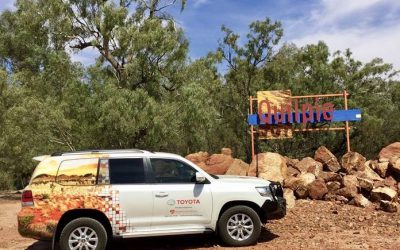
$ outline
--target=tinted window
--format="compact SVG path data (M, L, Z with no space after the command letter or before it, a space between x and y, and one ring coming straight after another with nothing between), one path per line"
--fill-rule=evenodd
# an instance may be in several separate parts
M151 159L151 163L154 175L155 181L158 183L195 183L195 176L196 170L190 166L182 162L174 160L166 159Z
M63 185L94 185L96 181L97 170L98 164L98 158L93 158L91 159L82 159L66 160L61 163L57 173L56 182Z
M109 159L109 175L111 184L124 184L141 183L145 183L145 173L144 168L143 159L136 158L138 159Z

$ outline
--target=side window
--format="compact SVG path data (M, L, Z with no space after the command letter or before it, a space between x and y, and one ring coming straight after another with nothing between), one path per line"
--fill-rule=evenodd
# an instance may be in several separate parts
M68 160L62 161L59 167L56 179L56 182L62 185L94 185L96 181L97 170L98 164L98 158L92 158L90 159L78 159Z
M108 159L100 159L99 165L98 176L97 184L104 185L110 184L109 169Z
M111 184L127 184L144 183L146 182L145 177L144 164L142 158L134 158L130 159L129 158L125 159L109 159L109 176Z
M150 159L154 175L155 181L157 183L195 183L195 178L196 170L190 166L182 162L170 159L155 159Z

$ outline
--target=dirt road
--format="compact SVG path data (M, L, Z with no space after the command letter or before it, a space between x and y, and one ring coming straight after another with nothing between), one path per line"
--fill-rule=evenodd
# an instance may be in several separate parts
M266 226L257 245L239 249L400 249L400 213L391 214L371 209L358 208L353 206L336 204L332 202L300 200L296 202L296 207L288 212L287 216L282 220L269 222ZM164 237L137 239L132 239L114 242L113 249L224 249L216 237L212 235ZM0 249L50 249L50 243L21 238L17 231L16 214L20 206L19 200L13 200L9 199L0 199Z

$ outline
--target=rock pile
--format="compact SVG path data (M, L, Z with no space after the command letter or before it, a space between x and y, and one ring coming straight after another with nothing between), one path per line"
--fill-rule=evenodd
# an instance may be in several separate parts
M281 182L285 188L284 195L288 202L288 208L293 207L296 199L307 199L335 201L339 203L350 204L361 207L374 207L389 212L395 212L400 211L398 195L400 188L400 142L396 142L382 149L377 160L368 160L357 152L349 152L342 156L340 162L326 147L322 146L317 149L313 158L307 157L300 160L284 157L276 153L261 153L257 155L257 161L253 161L250 165L240 160L232 157L232 150L223 148L221 154L210 155L206 152L202 152L191 154L186 157L209 173L216 174L242 175L255 176L258 168L259 177L269 180Z
M226 174L233 175L239 175L246 176L249 170L249 166L250 165L239 159L232 158L232 150L228 148L223 148L220 154L215 154L209 155L209 152L200 152L187 155L185 158L191 161L203 169L209 174L222 175Z

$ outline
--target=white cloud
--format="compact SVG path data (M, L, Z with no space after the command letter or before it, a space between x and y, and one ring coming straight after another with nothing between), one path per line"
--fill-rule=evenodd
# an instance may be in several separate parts
M400 7L400 0L322 0L321 4L316 6L306 15L303 18L286 22L286 27L289 32L289 41L301 46L312 43L323 41L328 45L332 52L338 50L344 51L348 48L353 52L354 58L362 61L367 62L376 57L381 58L387 63L392 63L395 69L400 69L400 58L398 55L400 51L400 18L398 14Z
M207 3L208 3L208 0L194 0L193 3L194 7L198 7Z
M396 69L400 69L400 58L398 55L400 51L400 24L387 27L383 29L371 29L367 31L359 29L352 29L329 31L330 32L320 31L311 35L307 35L290 41L300 46L313 43L314 44L321 40L327 43L332 52L338 50L345 51L348 47L353 53L355 58L364 62L367 62L377 57L382 58L387 63L392 63Z
M318 22L319 25L328 24L336 21L342 18L347 17L355 13L360 11L364 11L372 7L378 3L382 3L382 0L326 0L322 0L321 7L322 8L318 9L312 10L311 15L311 19Z

